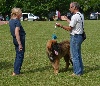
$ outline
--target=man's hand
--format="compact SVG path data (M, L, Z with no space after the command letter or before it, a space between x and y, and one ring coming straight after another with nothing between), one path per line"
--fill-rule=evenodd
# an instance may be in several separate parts
M61 27L61 24L60 23L56 23L57 28L58 27Z
M70 23L70 21L67 16L64 16L64 18L68 21L66 22Z

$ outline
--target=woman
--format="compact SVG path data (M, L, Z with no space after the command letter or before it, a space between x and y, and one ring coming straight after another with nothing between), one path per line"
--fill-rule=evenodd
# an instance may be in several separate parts
M22 12L20 8L13 8L11 12L11 18L9 22L10 30L11 34L13 38L13 43L15 47L16 55L14 65L14 71L12 75L15 76L15 75L19 75L20 73L21 67L23 62L25 49L25 36L26 34L20 22L20 19L22 15Z

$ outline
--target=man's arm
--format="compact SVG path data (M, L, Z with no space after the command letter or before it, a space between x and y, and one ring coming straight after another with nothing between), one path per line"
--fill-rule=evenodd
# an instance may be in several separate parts
M72 29L72 27L68 26L64 26L59 23L57 23L56 26L60 27L68 31L71 31Z
M69 26L65 26L61 25L60 27L68 31L71 31L72 29L73 28Z
M0 21L0 25L8 24L10 22L6 21Z
M67 16L64 16L64 17L69 24L70 22L70 18L69 20Z

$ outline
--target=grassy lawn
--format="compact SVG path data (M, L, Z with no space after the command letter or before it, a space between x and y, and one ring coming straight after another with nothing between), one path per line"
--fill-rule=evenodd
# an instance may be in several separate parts
M66 31L61 29L62 28L54 28L56 21L43 21L26 22L22 22L22 24L26 32L26 49L25 56L21 72L23 73L22 75L18 76L11 76L11 75L13 71L13 66L15 54L14 47L12 43L12 38L9 31L9 27L8 25L4 25L0 26L0 86L100 86L100 21L98 20L86 20L85 23L85 31L87 35L87 39L83 42L82 47L82 54L84 66L84 75L81 76L83 77L74 77L68 76L73 73L72 66L69 67L68 71L63 71L63 69L65 65L65 63L63 59L61 59L60 66L60 72L58 75L54 75L52 67L46 54L46 42L50 39L52 39L52 34L54 33L56 34L58 38L57 41L59 42L67 39L68 41L70 36L69 34L70 33ZM58 21L62 23L60 24L67 25L66 21Z

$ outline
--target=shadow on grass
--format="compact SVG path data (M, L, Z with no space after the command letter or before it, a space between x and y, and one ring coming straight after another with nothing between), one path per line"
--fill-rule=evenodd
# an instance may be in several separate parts
M5 69L5 70L13 67L13 64L9 62L5 61L6 62L0 62L0 70Z
M100 70L100 65L95 65L93 66L84 66L84 73L88 73L94 71ZM64 68L59 71L61 72L65 72L70 71L68 72L73 72L73 68L71 67L69 67L66 71Z
M84 66L84 73L88 73L94 71L100 70L100 66L98 65L96 65L91 67L89 66ZM65 72L70 71L68 72L73 72L73 68L71 67L66 70L64 68L59 71L61 72Z
M48 70L46 71L51 71L52 70L53 72L53 68L50 64L50 66L39 67L34 69L29 69L26 71L25 69L25 73L29 73L42 72ZM92 67L88 66L84 66L84 73L88 73L92 71L100 70L100 66L98 65L96 65ZM58 71L60 72L58 73L63 72L61 73L66 72L68 71L69 72L73 72L73 69L74 68L70 67L66 70L63 68L62 68Z
M34 69L27 69L29 70L24 72L28 73L33 73L38 72L42 72L46 70L51 70L52 68L52 66L47 66L43 67L39 67Z
M38 72L42 72L47 70L48 71L53 71L53 67L50 65L51 66L40 67L33 69L29 69L26 71L24 72L27 73L33 73ZM72 71L72 68L68 68L66 71L65 68L61 68L60 70L59 68L59 73L62 72Z
M66 71L72 72L73 71L72 67L70 67L67 69L63 68L58 71L61 72L68 72Z
M84 66L84 70L85 68L84 73L88 73L94 71L100 70L100 65L96 65L91 67L89 66Z

